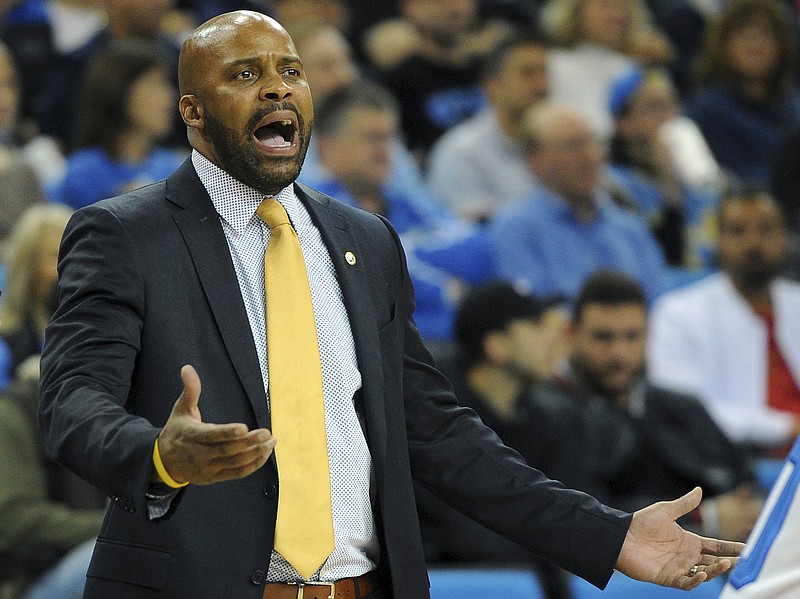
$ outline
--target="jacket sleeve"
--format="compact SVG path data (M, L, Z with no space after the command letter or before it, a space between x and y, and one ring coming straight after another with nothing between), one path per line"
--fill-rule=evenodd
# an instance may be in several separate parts
M125 406L129 400L130 384L140 346L144 309L144 271L133 239L119 218L108 208L95 205L76 212L65 230L59 257L59 305L46 332L41 365L39 423L46 449L58 461L100 489L129 512L146 515L144 501L151 474L151 451L159 430L146 419L129 413Z

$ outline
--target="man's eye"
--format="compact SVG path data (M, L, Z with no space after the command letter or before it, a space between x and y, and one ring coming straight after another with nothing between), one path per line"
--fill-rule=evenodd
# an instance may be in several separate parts
M283 72L286 74L293 77L300 77L301 73L299 69L293 68L288 68Z
M255 77L255 73L254 71L249 69L245 69L239 73L239 77L242 79L249 79Z

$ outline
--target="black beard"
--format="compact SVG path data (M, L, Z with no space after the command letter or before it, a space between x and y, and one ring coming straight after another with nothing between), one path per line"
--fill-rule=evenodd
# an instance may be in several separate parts
M258 111L250 119L245 129L244 139L233 130L207 112L205 117L206 135L213 147L222 169L244 184L266 195L273 195L293 183L298 177L308 149L311 123L306 129L306 122L293 106L284 104L276 104ZM265 116L277 110L292 110L296 114L298 121L298 152L293 156L266 158L255 149L252 133Z
M732 277L742 289L753 291L758 291L765 288L781 273L783 266L783 261L773 262L769 262L759 255L754 255L747 258L747 266L738 268L734 267L729 267L729 271Z

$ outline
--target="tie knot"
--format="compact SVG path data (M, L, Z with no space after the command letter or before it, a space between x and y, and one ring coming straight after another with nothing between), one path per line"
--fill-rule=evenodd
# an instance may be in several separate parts
M275 198L265 198L256 210L256 214L272 229L278 226L289 224L288 216L282 205Z

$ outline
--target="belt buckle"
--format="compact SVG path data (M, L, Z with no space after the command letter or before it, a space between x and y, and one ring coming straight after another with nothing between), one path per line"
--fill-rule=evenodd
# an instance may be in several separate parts
M328 586L330 590L329 594L327 599L334 599L335 591L335 583L331 582L305 582L301 583L289 583L298 586L297 595L297 599L304 599L304 586Z

